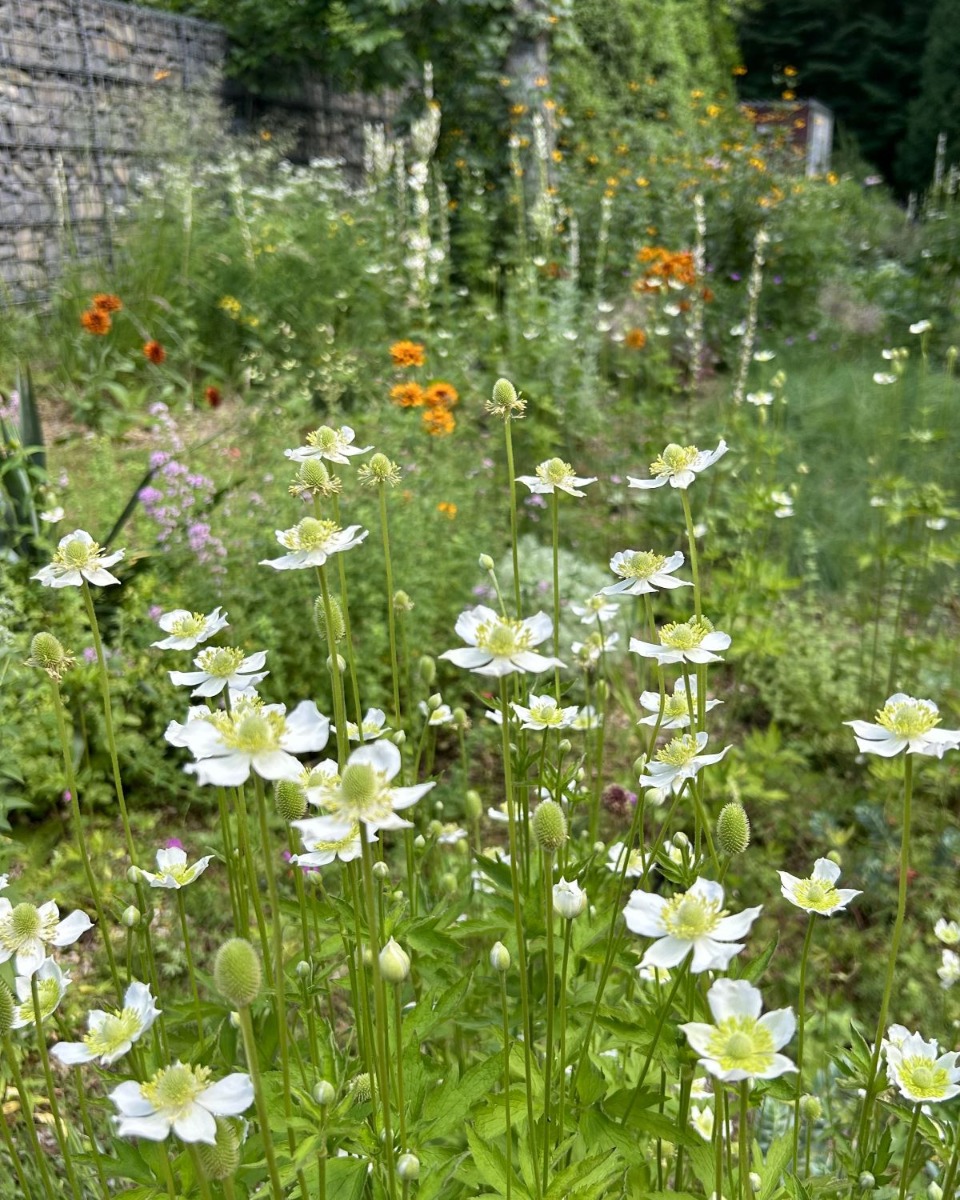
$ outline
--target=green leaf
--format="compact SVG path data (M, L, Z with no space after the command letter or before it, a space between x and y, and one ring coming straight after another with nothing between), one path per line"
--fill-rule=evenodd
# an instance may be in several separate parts
M326 1192L327 1200L360 1200L366 1184L367 1176L367 1165L365 1160L349 1157L328 1158L326 1168Z
M761 1175L762 1184L758 1194L758 1200L768 1200L781 1183L781 1177L792 1156L793 1148L793 1136L792 1131L780 1136L773 1141L767 1153Z
M625 1165L617 1154L601 1153L571 1164L554 1177L546 1193L545 1200L564 1200L574 1196L586 1200L590 1197L603 1195L608 1181L614 1176L622 1172Z
M454 1072L441 1087L428 1096L424 1108L424 1121L433 1123L422 1132L424 1139L447 1136L462 1126L473 1105L486 1096L500 1076L502 1068L502 1057L498 1053L485 1060L470 1067L459 1080Z
M470 1148L472 1161L484 1185L494 1187L499 1194L505 1195L507 1190L507 1173L505 1157L496 1146L486 1144L471 1127L467 1127L466 1132L468 1144Z

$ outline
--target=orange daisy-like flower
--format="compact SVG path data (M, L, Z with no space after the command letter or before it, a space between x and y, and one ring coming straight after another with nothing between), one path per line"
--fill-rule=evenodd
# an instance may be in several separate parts
M123 306L119 297L114 294L101 293L93 295L92 304L92 308L99 311L107 313L115 312L121 310Z
M409 383L398 384L391 388L390 397L395 404L401 407L421 407L425 402L425 396L423 388L417 382L407 382Z
M390 352L394 365L400 367L416 367L423 366L425 362L425 350L424 345L407 340L401 340L391 345Z
M459 397L457 390L450 384L444 381L437 381L428 387L424 395L425 403L432 408L451 408L458 403Z
M432 436L439 437L451 434L455 428L456 423L452 414L448 409L440 407L425 408L422 414L422 418L427 432Z
M150 340L143 345L143 352L146 358L152 363L159 365L165 361L166 356L166 352L163 346L158 342L154 340Z
M452 520L457 516L458 508L456 504L448 502L440 502L437 506L437 511L445 516L449 519Z
M111 329L111 320L108 313L100 309L92 308L83 312L80 319L83 327L87 332L96 336L106 335Z
M645 347L647 340L647 335L642 329L636 328L632 328L626 334L624 338L624 343L628 348L640 350Z

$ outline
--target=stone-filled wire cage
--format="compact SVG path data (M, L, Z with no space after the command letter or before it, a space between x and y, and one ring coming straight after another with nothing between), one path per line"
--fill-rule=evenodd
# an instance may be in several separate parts
M80 260L111 255L116 211L121 207L144 156L140 146L141 108L145 93L163 88L208 90L223 64L227 48L225 31L209 23L106 0L0 0L0 304L18 303L45 295L67 254Z

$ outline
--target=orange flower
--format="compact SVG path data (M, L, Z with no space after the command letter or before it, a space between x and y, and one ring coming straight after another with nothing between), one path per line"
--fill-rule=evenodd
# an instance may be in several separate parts
M108 313L119 311L123 306L119 297L113 294L101 294L94 295L92 302L92 308L101 312Z
M440 502L437 506L437 511L446 516L448 519L452 520L457 516L458 509L456 504L448 502Z
M624 343L628 348L640 350L644 348L647 341L647 337L644 331L638 328L632 328L625 334Z
M453 432L456 424L455 419L448 409L442 407L424 408L422 417L427 433L436 437L446 436Z
M204 395L207 402L211 408L218 408L222 402L222 393L216 386L208 386L205 390Z
M400 367L416 367L423 366L425 362L425 350L422 344L406 340L402 340L391 345L390 352L394 365Z
M432 408L452 408L458 403L459 397L457 390L449 383L442 381L437 381L428 387L424 395L425 403Z
M98 336L106 335L111 330L111 320L108 313L96 308L92 308L83 312L80 319L83 327L88 333Z
M165 361L166 355L166 351L160 343L154 340L150 340L143 345L143 352L146 358L152 363L159 365Z
M424 405L425 397L422 387L415 381L396 385L390 391L390 399L400 407L418 407Z

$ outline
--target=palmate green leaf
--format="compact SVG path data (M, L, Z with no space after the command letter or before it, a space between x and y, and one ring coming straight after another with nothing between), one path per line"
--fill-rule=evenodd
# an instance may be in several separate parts
M771 1144L766 1156L763 1160L763 1167L760 1172L761 1186L757 1194L758 1200L768 1200L781 1185L783 1173L791 1159L793 1150L793 1135L791 1130L775 1139ZM759 1147L755 1142L753 1150L753 1162L758 1162L761 1157Z
M502 1068L502 1057L497 1053L489 1058L472 1066L459 1079L453 1069L444 1084L428 1096L424 1106L423 1119L425 1123L420 1135L423 1140L447 1136L462 1127L473 1105L486 1096L500 1076Z
M545 1200L592 1200L606 1194L607 1184L615 1176L623 1172L625 1165L617 1154L602 1153L574 1163L569 1166L553 1177L545 1195Z
M445 1021L451 1019L461 1008L470 987L472 975L468 975L459 979L452 985L446 988L440 987L433 988L424 995L409 1018L409 1033L406 1019L404 1023L405 1036L422 1041Z
M698 1139L698 1144L690 1148L688 1155L688 1161L694 1174L708 1196L715 1192L715 1162L713 1149Z
M327 1160L326 1177L326 1192L327 1200L360 1200L366 1185L368 1171L366 1160L349 1157L335 1157Z
M468 1183L475 1178L483 1186L493 1188L498 1194L505 1195L507 1188L507 1172L505 1156L496 1145L488 1143L477 1135L476 1131L468 1126L466 1130L467 1140L471 1151L470 1158L464 1163L459 1174ZM470 1166L473 1170L464 1172L464 1167ZM511 1186L515 1186L515 1181L511 1179Z

